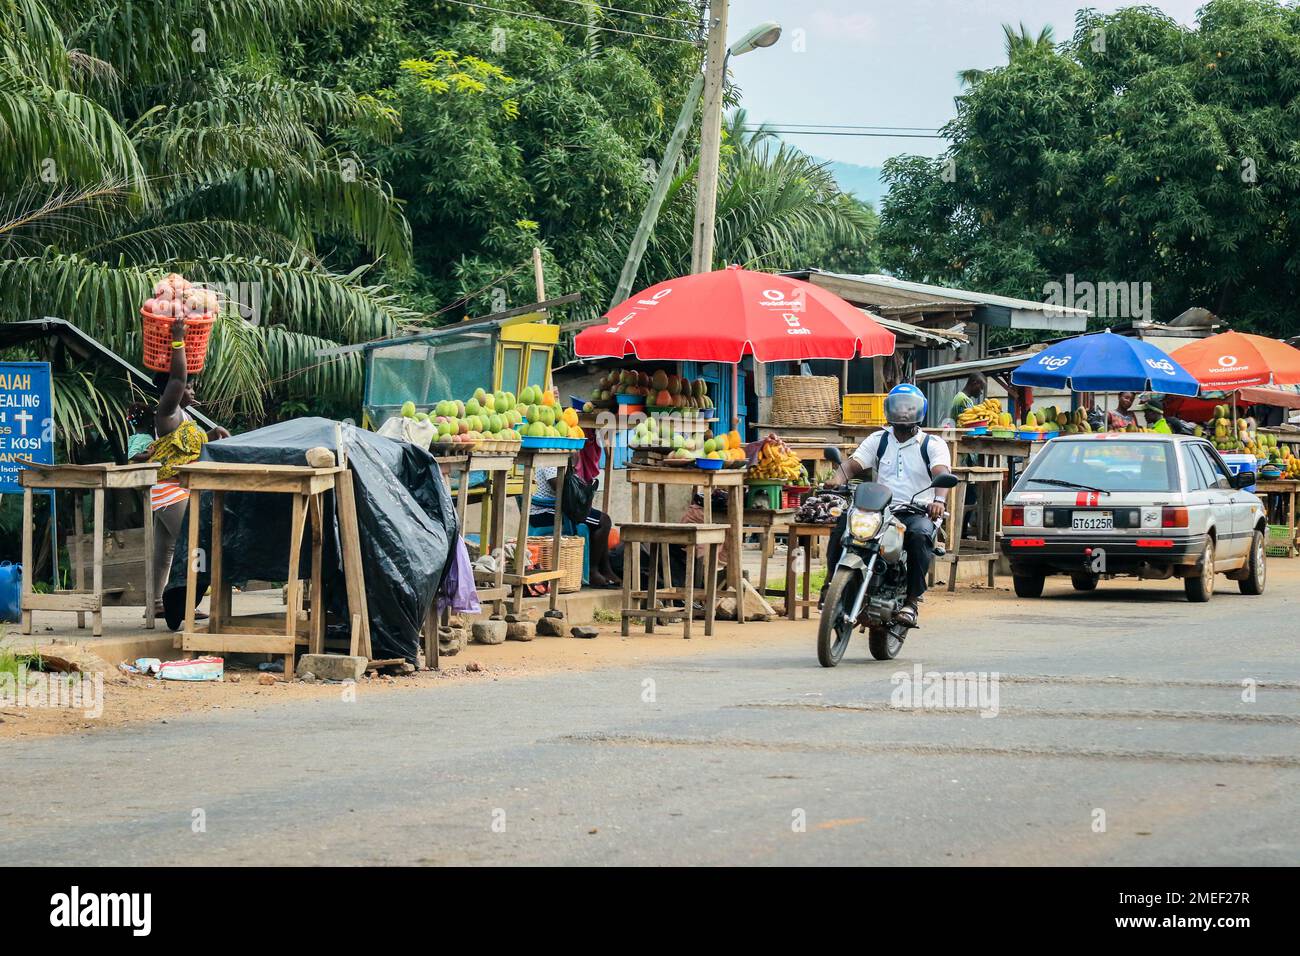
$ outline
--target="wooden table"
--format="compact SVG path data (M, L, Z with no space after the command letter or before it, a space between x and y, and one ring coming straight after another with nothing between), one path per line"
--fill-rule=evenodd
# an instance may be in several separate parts
M514 614L522 614L526 585L549 581L549 609L556 610L558 601L558 581L562 574L559 568L563 529L561 498L569 465L569 450L525 449L518 452L517 463L523 471L519 526L516 541L513 572L505 575L504 582L515 591L512 603ZM529 573L527 569L527 543L531 501L534 491L534 475L537 468L556 468L555 486L556 495L552 553L553 567ZM499 508L494 508L494 513L499 512L499 520L504 522L504 494Z
M32 634L32 612L36 610L67 611L77 613L77 628L85 628L85 613L92 614L92 636L102 636L104 523L106 490L137 489L143 494L144 518L145 628L155 628L153 582L154 560L153 521L149 490L156 482L159 466L156 462L122 465L108 463L81 465L46 465L29 462L19 475L23 489L22 592L22 634ZM33 490L71 491L75 494L74 533L78 542L82 536L82 518L81 495L88 491L92 493L94 530L91 588L85 588L83 557L77 544L74 556L74 588L39 594L33 591ZM52 556L57 568L57 550Z
M1258 495L1262 496L1266 494L1282 496L1286 502L1286 508L1289 549L1288 558L1295 557L1300 551L1297 540L1297 496L1300 492L1300 481L1292 479L1257 479L1255 487Z
M787 534L786 579L786 614L791 621L796 620L801 609L804 620L810 618L810 609L818 604L818 599L810 598L810 586L813 562L813 543L823 538L829 538L834 529L834 525L791 522ZM802 597L798 596L795 555L803 542L804 566L802 581ZM828 575L834 572L834 568L827 568Z
M955 591L958 567L961 560L985 562L987 587L994 587L996 566L1000 558L998 537L1000 533L1003 469L994 467L956 465L951 471L960 479L959 484L950 490L945 535L949 568L947 588L949 592ZM962 533L964 525L966 488L970 486L976 487L976 529L978 550L962 552ZM932 584L936 567L932 561L929 576Z
M305 466L200 461L179 467L178 479L189 491L186 615L179 646L186 652L264 653L284 655L284 679L293 680L296 646L305 642L312 653L323 653L326 615L322 579L324 494L334 492L339 521L339 536L352 628L352 655L371 657L369 622L351 472L345 467L314 468ZM222 537L225 494L232 492L280 493L292 496L286 583L286 611L283 621L275 613L232 617L230 586L224 575ZM201 629L195 622L199 565L193 558L200 550L200 503L203 491L211 492L212 519L209 563L211 598L208 625ZM305 524L309 519L312 533L311 552L310 609L304 626L299 624L300 586L298 575Z
M732 597L736 602L737 623L744 623L743 576L740 544L743 533L743 486L745 468L706 470L689 464L685 466L637 465L627 469L627 479L631 487L631 505L632 521L638 523L675 523L675 519L667 516L667 487L672 486L704 489L703 524L713 524L712 492L716 489L728 489L727 520L729 539L727 545L727 586L716 594L716 598ZM640 588L640 548L630 548L630 570L634 587ZM668 556L664 549L662 561L667 568ZM656 499L658 504L659 518L654 517ZM635 597L639 599L644 592L638 591ZM688 560L694 560L695 555L688 555ZM643 506L642 499L643 488L645 493Z
M797 510L792 508L769 509L763 508L750 508L743 511L743 533L748 534L753 533L759 536L761 544L759 582L756 592L765 597L770 593L775 594L774 590L769 592L767 586L767 570L776 535L788 533L789 527Z

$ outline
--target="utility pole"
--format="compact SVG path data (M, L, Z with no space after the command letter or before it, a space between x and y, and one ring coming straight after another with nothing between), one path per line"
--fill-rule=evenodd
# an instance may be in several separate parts
M703 107L691 273L701 273L712 270L723 98L727 52L726 38L729 0L709 0L709 29L706 53Z

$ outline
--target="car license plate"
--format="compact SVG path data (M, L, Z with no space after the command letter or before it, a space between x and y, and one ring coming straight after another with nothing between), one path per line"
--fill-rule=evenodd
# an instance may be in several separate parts
M1093 511L1091 512L1073 512L1071 527L1073 531L1085 531L1114 530L1113 511Z

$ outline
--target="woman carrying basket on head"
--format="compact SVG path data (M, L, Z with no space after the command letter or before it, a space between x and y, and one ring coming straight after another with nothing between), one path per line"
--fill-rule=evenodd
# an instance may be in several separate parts
M147 450L147 460L159 463L158 481L151 490L151 502L155 531L154 595L158 595L154 611L156 617L163 614L163 591L169 578L175 548L190 493L179 484L177 477L179 466L198 460L204 443L229 437L230 432L219 426L205 432L186 410L196 403L195 381L188 376L185 349L186 319L179 315L171 323L171 358L169 371L157 373L153 379L161 395L154 413L154 440Z

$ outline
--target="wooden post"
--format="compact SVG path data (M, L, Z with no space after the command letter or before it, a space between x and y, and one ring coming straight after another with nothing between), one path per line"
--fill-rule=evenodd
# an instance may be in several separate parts
M710 0L701 132L691 273L711 272L713 263L714 235L720 154L721 127L725 74L728 0Z
M92 576L92 587L97 600L92 616L92 636L97 637L102 636L103 630L102 600L103 594L104 521L105 517L105 492L103 487L98 487L93 490L93 509L94 531ZM52 556L56 570L58 557L57 551Z
M74 509L74 539L75 543L73 558L75 563L74 576L74 588L78 591L85 591L84 570L84 555L83 548L84 520L82 512L83 499L79 491L73 489L72 494ZM86 625L84 612L79 611L76 616L78 629L84 629ZM147 617L149 627L152 623L152 607ZM147 583L147 588L151 589L151 583ZM149 593L147 589L146 598Z
M742 625L745 620L741 541L743 525L743 488L732 486L728 491L729 540L728 549L728 587L733 591L736 602L736 622Z
M23 494L22 585L22 614L21 633L32 634L32 612L30 608L30 599L33 592L32 586L33 570L33 537L34 533L33 522L33 500L31 488L23 487Z
M520 501L520 518L518 526L514 559L514 574L519 578L523 578L527 573L527 561L528 551L527 544L530 503L533 490L533 481L534 469L532 456L527 456L523 471L522 490ZM514 585L512 599L512 609L515 614L522 614L526 585L521 582ZM556 528L560 528L559 502L557 498Z
M305 503L308 496L294 494L292 501L291 521L286 584L286 633L292 642L284 660L284 678L292 681L294 674L296 637L297 633L297 610L300 605L300 591L299 568L305 513Z
M543 261L540 246L535 245L532 250L532 260L534 273L537 302L545 302L546 298Z
M208 567L210 574L210 590L209 631L214 633L221 631L229 616L229 610L225 598L228 593L223 570L223 558L224 492L212 491L212 516Z
M155 547L154 522L151 489L148 485L142 488L144 520L145 579L145 629L156 629L155 605L160 596L155 593L156 558L154 552ZM80 517L80 508L78 504L77 512Z
M197 491L192 491L189 498L188 519L188 543L185 564L187 571L187 586L184 628L184 634L193 634L195 630L195 606L199 598L197 587L198 567L195 559L199 546L200 501L201 493ZM192 656L192 652L186 651L187 658Z
M335 498L340 530L340 547L343 561L349 611L353 623L350 652L354 656L371 657L371 645L367 602L360 544L359 527L351 471L345 470L338 474L335 480Z
M555 486L555 518L553 527L552 546L552 557L553 567L547 570L558 571L560 567L563 529L562 497L569 466L565 464L558 467L556 471ZM553 610L557 609L560 578L554 578L549 583L549 608ZM527 508L527 502L521 502L521 507Z
M321 495L317 494L309 498L309 510L312 539L311 554L311 567L309 652L313 654L324 654L324 646L326 615L323 593L323 552L324 536L323 503ZM226 602L223 595L223 613L225 609Z

